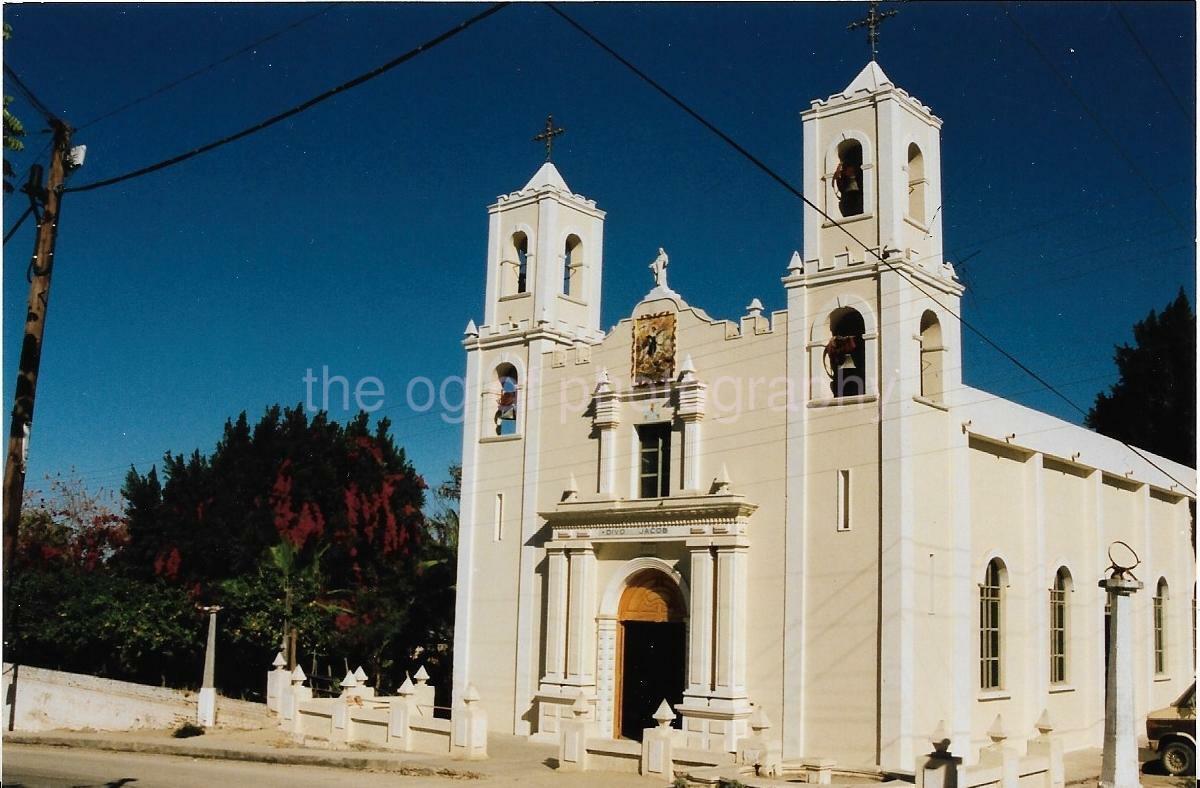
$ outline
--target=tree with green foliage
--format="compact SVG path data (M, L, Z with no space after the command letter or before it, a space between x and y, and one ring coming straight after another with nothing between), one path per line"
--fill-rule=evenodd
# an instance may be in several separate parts
M1107 393L1100 393L1086 417L1085 424L1100 433L1191 467L1196 467L1196 316L1184 291L1181 287L1177 297L1159 313L1153 310L1133 327L1134 345L1124 344L1114 349L1119 378Z
M114 572L114 563L127 541L126 522L111 498L89 492L76 476L49 478L49 490L27 492L5 599L5 660L45 667L152 683L195 685L202 656L203 621L186 593L161 581L142 581Z
M251 681L259 684L261 669L279 648L288 618L297 629L302 663L364 665L381 687L395 687L417 658L434 661L446 651L453 604L453 561L445 561L446 549L429 536L429 526L423 514L425 484L390 435L386 418L370 428L365 413L344 426L298 407L271 407L253 428L244 414L227 424L213 454L167 455L160 480L156 468L143 475L131 470L125 485L129 540L119 559L126 572L147 581L157 579L186 590L196 600L224 605L221 617L228 642L218 663L218 683L222 688L244 687L246 665L255 665ZM431 675L441 666L430 664Z
M13 582L5 598L6 660L136 681L195 687L201 677L206 621L197 606L219 603L217 686L224 694L260 697L264 676L289 624L298 632L300 656L307 672L314 663L336 679L347 666L364 665L381 691L393 690L418 663L425 665L439 691L449 687L455 560L450 515L455 475L440 493L437 525L424 517L425 484L390 435L387 419L370 427L366 413L344 425L296 408L271 407L253 427L244 414L229 423L211 454L167 455L160 469L130 470L123 489L124 512L113 501L89 494L77 479L54 480L47 495L32 493L20 530Z
M24 149L23 138L26 132L22 122L8 108L13 99L8 95L3 95L3 146L5 151L19 152ZM10 179L17 175L7 156L3 160L3 189L6 194L14 192L14 187ZM12 27L4 22L3 27L3 39L6 43L12 37Z
M462 469L460 464L452 464L448 469L448 478L433 491L438 506L430 519L431 525L431 534L438 543L445 545L453 551L457 549L459 525L459 515L458 506L461 495L461 481Z

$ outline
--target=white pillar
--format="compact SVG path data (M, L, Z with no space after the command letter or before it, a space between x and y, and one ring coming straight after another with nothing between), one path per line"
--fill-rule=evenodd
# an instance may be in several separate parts
M1153 593L1145 596L1135 605L1134 619L1142 622L1143 628L1141 633L1133 631L1133 639L1139 642L1152 644L1150 648L1142 650L1139 660L1135 657L1134 669L1141 678L1141 685L1134 694L1134 714L1137 719L1144 719L1150 711L1161 705L1154 702L1156 675L1153 650L1154 634L1153 598L1157 592L1156 588ZM1140 514L1142 537L1140 546L1141 570L1156 583L1156 578L1164 574L1166 566L1156 555L1149 484L1143 483L1135 493L1138 499L1137 510ZM1163 612L1166 619L1166 633L1168 640L1166 644L1166 673L1171 674L1170 662L1175 656L1170 640L1173 628L1169 618L1170 605L1168 601ZM1139 670L1138 660L1146 667Z
M1025 462L1026 481L1025 512L1028 523L1027 533L1033 534L1033 571L1026 575L1033 581L1026 584L1028 590L1026 620L1032 623L1031 642L1032 648L1027 649L1023 667L1027 685L1033 691L1025 693L1024 718L1034 720L1044 707L1049 689L1049 680L1050 628L1048 594L1054 583L1057 566L1048 565L1051 558L1047 557L1044 476L1044 455L1035 452Z
M779 731L783 757L797 758L805 754L804 744L805 615L806 554L807 524L806 510L808 419L809 378L807 374L808 356L808 329L807 292L801 255L794 254L783 282L787 293L788 318L786 322L787 340L788 407L786 417L786 471L782 595L783 642L782 647L782 714ZM804 182L808 188L818 189L816 140L809 121L804 122ZM804 260L816 258L817 241L806 232ZM804 222L812 221L811 209L806 206Z
M202 686L198 698L197 721L200 726L211 727L215 725L216 710L215 675L216 614L221 608L217 606L210 606L201 609L209 613L209 623Z
M951 534L953 591L950 602L952 614L952 700L950 715L950 752L967 753L971 751L971 718L979 683L979 664L973 650L978 634L978 580L972 575L972 540L970 458L969 435L964 424L949 419L951 480Z
M534 544L534 538L542 524L537 508L541 468L540 462L543 399L542 369L545 358L555 345L547 339L531 339L525 352L527 360L524 412L518 414L524 429L524 471L521 484L519 517L520 527L517 598L516 652L514 670L513 733L528 736L532 732L529 713L538 682L538 644L542 635L540 631L540 605L535 605L535 588L541 584L536 568L541 559L541 547Z
M568 551L569 574L566 675L563 683L580 687L594 685L596 614L595 597L595 555L590 542L583 545L571 545Z
M1111 577L1098 584L1107 591L1111 607L1110 622L1109 663L1106 681L1106 699L1105 732L1100 788L1140 788L1137 746L1137 730L1134 713L1134 699L1132 594L1144 587L1140 581L1118 577Z
M746 626L747 604L746 591L747 545L718 545L716 564L717 605L716 614L716 652L714 697L732 701L746 699Z
M479 445L482 361L482 355L473 344L478 342L478 337L467 339L468 349L464 396L461 493L459 516L454 632L452 703L457 705L470 678L472 599L475 576L474 546L479 524L476 516L477 456ZM498 239L498 217L492 213L489 239ZM488 297L489 322L493 319L495 299ZM497 248L492 254L500 254Z
M598 493L603 497L615 497L615 486L617 461L616 442L616 429L619 423L620 404L617 400L608 377L607 370L601 370L594 391L594 410L593 425L598 433L600 445L599 475L597 485Z
M1085 487L1086 529L1092 535L1089 546L1095 562L1091 564L1091 576L1102 576L1109 563L1107 548L1109 541L1106 532L1103 492L1103 472L1094 468L1087 477ZM1093 626L1089 628L1090 634L1083 644L1086 649L1076 653L1091 655L1088 674L1093 686L1103 687L1106 680L1106 660L1104 635L1106 623L1105 608L1106 595L1095 600L1095 605L1085 608L1092 614ZM1102 746L1105 710L1104 694L1093 692L1087 707L1088 719L1096 721L1089 726L1089 746Z
M701 489L700 468L700 434L701 424L698 418L691 418L683 420L683 489L689 491Z
M610 497L615 495L616 461L616 431L614 427L604 427L599 430L600 450L600 470L598 492L603 497Z
M568 591L567 574L567 556L563 546L550 543L546 544L548 581L547 600L547 647L543 683L560 685L564 677L564 661L566 652Z
M702 490L702 482L700 474L701 438L701 422L704 416L706 399L706 385L698 380L691 357L687 356L683 362L677 391L678 401L677 414L682 422L683 460L683 490Z
M686 695L707 701L712 691L713 600L714 558L706 540L700 545L689 545L690 559L690 585L688 663L688 684Z
M920 375L919 353L906 342L882 343L880 369L871 355L878 342L866 337L864 392L879 393L879 490L881 542L880 553L880 606L879 647L886 658L881 661L879 680L879 765L893 769L909 769L913 761L913 721L916 683L915 650L917 623L914 618L916 565L915 560L916 528L913 444L914 423L922 406L913 401ZM911 284L893 270L879 273L880 326L888 326L904 336L918 329L919 309L914 303ZM885 192L880 193L880 222L886 222L893 207ZM873 385L872 376L877 368L884 379ZM881 190L889 182L890 174L881 174ZM885 227L883 241L895 239ZM881 130L881 140L889 139Z

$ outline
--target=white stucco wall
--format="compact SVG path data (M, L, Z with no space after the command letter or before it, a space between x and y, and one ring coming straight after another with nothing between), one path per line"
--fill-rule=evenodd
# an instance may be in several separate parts
M1144 589L1134 600L1138 714L1164 705L1181 692L1194 671L1190 636L1194 567L1187 508L1196 471L1134 450L1087 430L962 384L961 328L955 319L963 287L940 258L940 219L927 229L907 220L906 150L910 140L921 146L931 201L940 196L939 119L869 66L850 88L804 113L805 191L826 196L830 152L846 135L883 145L881 155L864 149L867 211L847 227L861 242L899 252L883 264L807 208L803 254L795 257L785 280L789 310L724 322L661 294L640 302L609 333L584 336L559 323L486 326L466 341L477 386L504 359L532 372L524 376L521 437L479 440L479 425L468 424L464 445L463 550L460 565L460 645L456 643L456 686L469 679L479 687L494 730L523 733L536 728L535 693L545 672L550 610L546 519L572 487L575 498L611 507L638 496L636 424L672 421L672 495L679 489L687 463L674 393L646 394L631 382L632 317L666 311L677 312L675 370L689 358L708 399L701 419L696 496L726 467L731 491L757 506L746 527L746 690L773 722L787 757L833 757L843 764L909 769L939 722L946 721L957 753L971 761L998 713L1018 747L1048 709L1068 749L1098 746L1102 735L1104 598L1096 584L1105 571L1107 545L1121 538L1141 554ZM833 402L821 363L832 310L850 305L866 321L866 396ZM684 538L631 538L621 542L594 538L593 606L634 558L655 558L690 585L692 568ZM979 669L979 586L989 559L1004 561L1002 687L982 693ZM1049 592L1059 566L1070 570L1068 680L1053 687L1049 679ZM933 397L921 395L921 316L928 310L939 318L943 391ZM1153 675L1152 599L1159 576L1168 579L1167 670ZM610 459L603 460L592 392L603 370L618 402ZM850 529L838 529L838 471L851 473ZM597 678L611 671L612 654L582 640ZM790 407L780 408L776 382L786 376L796 389ZM497 493L504 494L506 522L498 539L493 514ZM526 205L501 223L546 221ZM871 90L888 93L885 114L876 119ZM503 322L509 303L489 304L488 313ZM601 493L608 468L613 474L612 490Z
M162 729L175 727L186 721L196 721L196 694L189 691L144 685L28 666L4 663L3 672L4 725L18 731L74 730L118 731L151 728ZM266 720L265 705L218 697L217 722L224 727L260 728Z

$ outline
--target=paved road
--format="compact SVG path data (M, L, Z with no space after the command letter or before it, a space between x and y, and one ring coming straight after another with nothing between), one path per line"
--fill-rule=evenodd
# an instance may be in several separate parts
M426 786L445 788L492 788L496 786L567 786L571 788L609 788L661 786L661 781L610 773L563 774L537 764L480 779L468 780L415 774L409 775L319 767L280 765L175 756L107 752L30 745L6 744L3 748L3 786L14 788L189 788L239 788L246 785L256 788L384 788L422 788ZM1170 778L1155 764L1147 764L1140 778L1144 788L1195 788L1195 778ZM1094 788L1096 780L1073 782L1070 788Z
M563 775L548 769L530 769L526 774L497 776L477 780L372 772L321 767L281 765L174 756L103 752L91 750L8 744L3 747L3 785L8 788L122 788L239 788L244 785L259 788L337 788L341 786L360 788L421 788L425 786L487 788L494 786L537 786L564 785L582 788L646 787L656 783L642 778L598 773Z

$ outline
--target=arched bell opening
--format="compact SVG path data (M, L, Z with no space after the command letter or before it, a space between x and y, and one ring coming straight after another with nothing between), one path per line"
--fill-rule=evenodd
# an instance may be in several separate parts
M824 364L830 379L830 390L834 397L856 396L866 393L865 322L861 313L851 307L843 307L834 311L829 317L829 328L830 338L824 351Z
M864 210L863 152L861 143L855 139L846 139L837 146L838 165L833 175L833 182L838 201L838 206L841 216L846 218L863 214Z
M686 605L679 585L668 575L656 569L646 569L630 577L620 599L617 616L617 659L614 725L614 736L641 740L644 729L657 726L652 717L664 698L673 708L681 703L686 680Z

